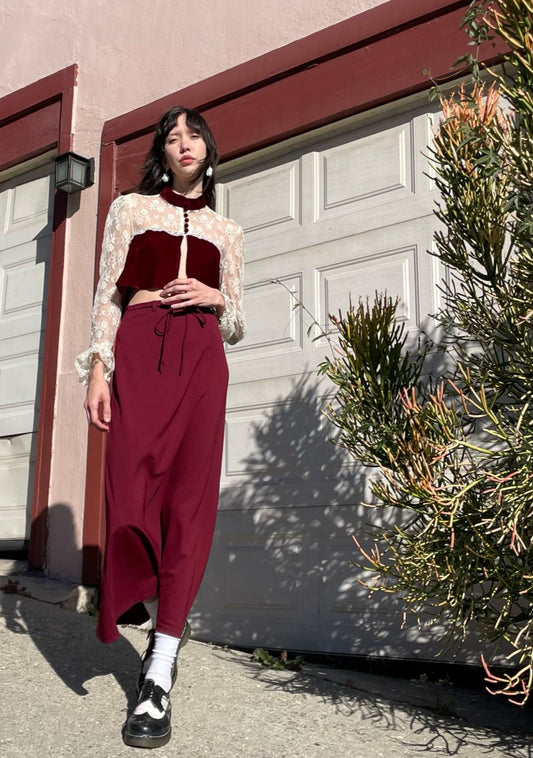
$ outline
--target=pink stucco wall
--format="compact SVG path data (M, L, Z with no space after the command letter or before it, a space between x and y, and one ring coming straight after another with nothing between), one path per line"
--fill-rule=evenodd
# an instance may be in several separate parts
M0 6L0 24L3 39L12 43L0 46L0 97L73 63L80 65L74 117L74 149L83 155L98 157L103 122L182 88L386 2L382 0L228 0L207 0L201 3L169 0L49 0L41 4L28 0L3 0ZM51 575L80 579L87 423L82 408L84 391L75 378L73 357L85 347L88 339L96 226L97 186L70 200L72 213L68 226L54 442L50 496L51 511L48 565ZM65 505L72 518L64 519Z

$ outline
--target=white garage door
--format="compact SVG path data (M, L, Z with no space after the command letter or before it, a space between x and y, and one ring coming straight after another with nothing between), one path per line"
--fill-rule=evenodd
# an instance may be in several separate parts
M52 168L49 164L0 184L0 482L0 548L21 545L29 536L34 461L38 423L38 396L40 373L40 359L44 334L46 291L52 228L53 195Z
M301 140L278 157L255 155L224 169L219 193L220 211L236 219L246 231L246 284L245 307L250 331L244 341L228 350L231 380L228 404L225 454L217 533L208 569L195 609L196 627L203 637L235 644L370 655L421 657L431 656L439 646L413 629L401 629L401 615L394 598L372 597L359 585L352 534L359 535L370 514L361 504L368 496L364 472L327 439L333 430L320 413L333 386L316 375L316 367L330 348L324 339L313 340L312 320L326 326L328 315L380 290L401 298L401 315L410 329L417 330L437 307L435 282L440 277L434 259L426 252L432 248L435 192L424 155L435 117L426 106L405 110L392 116L378 111L362 120ZM307 309L295 308L291 292Z

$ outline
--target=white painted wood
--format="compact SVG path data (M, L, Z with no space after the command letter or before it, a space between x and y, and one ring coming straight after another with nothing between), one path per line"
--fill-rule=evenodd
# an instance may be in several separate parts
M18 544L22 541L29 538L31 499L33 484L34 462L36 435L30 433L0 438L0 547L8 541Z
M33 454L36 444L40 374L40 359L44 334L46 294L52 227L53 195L52 168L49 164L19 176L14 176L0 186L0 543L25 541L29 535L29 515L33 486Z
M377 132L370 127L350 141L319 151L319 193L318 220L329 218L334 215L357 212L382 202L391 202L391 197L398 199L412 194L413 145L412 134L414 126L411 120L403 120L403 123L386 125Z
M440 629L422 634L403 624L397 599L371 594L358 581L366 576L350 563L357 558L353 535L364 541L364 524L369 515L363 504L369 500L367 473L328 439L335 432L322 413L335 388L316 374L317 366L335 343L328 316L380 291L401 299L399 315L413 335L430 324L429 316L440 304L436 285L443 273L428 252L433 247L435 187L428 167L427 148L437 107L408 108L401 102L397 114L365 116L360 127L352 120L344 134L336 124L330 136L323 130L316 140L305 134L299 147L294 138L285 157L277 147L275 157L241 161L223 168L219 208L244 226L246 237L246 274L245 307L250 331L244 341L227 349L231 375L217 533L208 570L195 609L204 637L245 645L402 657L431 657L440 649Z
M303 312L294 306L302 300L302 276L299 274L277 277L275 281L271 280L258 281L248 288L246 294L246 314L248 329L248 334L242 341L232 348L232 355L241 355L241 360L258 359L277 354L285 354L289 351L301 350L303 343ZM265 313L270 315L265 319Z
M247 174L224 184L226 214L231 217L234 209L241 225L249 232L254 231L256 238L262 238L271 234L296 228L300 225L300 190L301 182L299 161L295 160L270 167L251 176Z

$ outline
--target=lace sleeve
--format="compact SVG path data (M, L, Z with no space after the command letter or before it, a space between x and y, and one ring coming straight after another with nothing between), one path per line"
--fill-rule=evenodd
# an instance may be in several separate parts
M102 245L99 279L95 295L91 325L91 346L76 358L76 366L82 383L87 384L92 356L97 352L104 363L106 381L109 380L114 369L113 344L120 320L122 308L121 298L117 288L116 283L124 267L132 236L132 215L127 196L118 196L111 205L106 221Z
M221 258L221 279L220 290L225 302L225 307L219 323L222 339L230 344L235 344L243 338L246 332L246 326L242 306L243 265L244 261L243 248L243 231L238 225L232 222L228 228L224 253Z

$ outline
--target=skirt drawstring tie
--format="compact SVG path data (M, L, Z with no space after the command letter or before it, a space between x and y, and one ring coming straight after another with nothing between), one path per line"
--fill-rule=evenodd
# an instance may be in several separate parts
M156 323L154 327L154 333L161 338L160 352L157 370L162 374L162 369L165 364L164 359L164 352L166 335L170 330L174 317L193 315L203 329L207 321L203 313L213 313L213 310L208 308L189 308L181 310L166 308L166 311ZM178 375L181 376L184 356L184 347L187 334L187 329L188 319L185 318L183 339L181 340L179 370Z

